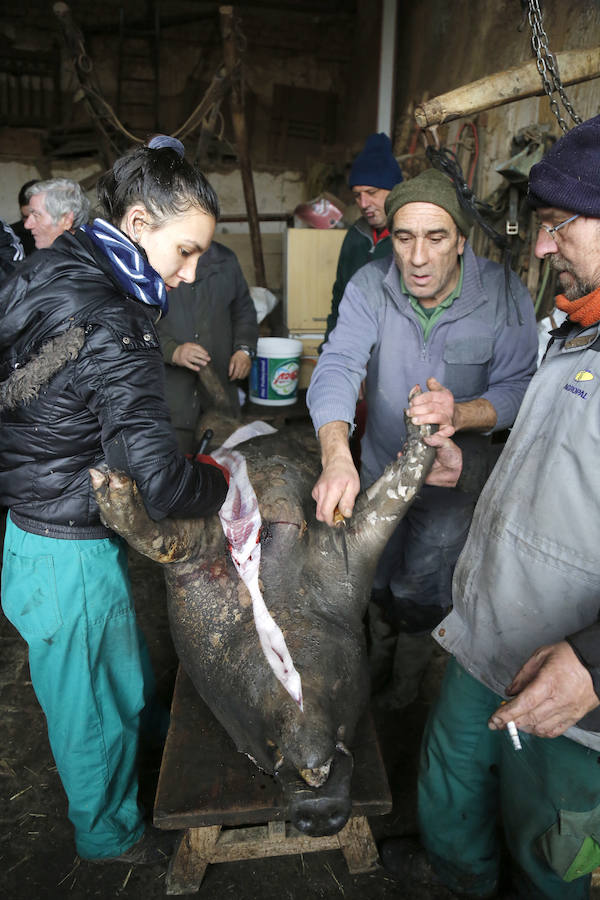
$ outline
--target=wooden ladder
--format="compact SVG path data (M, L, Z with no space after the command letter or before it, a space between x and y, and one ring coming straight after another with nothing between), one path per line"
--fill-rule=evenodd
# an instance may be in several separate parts
M145 137L159 130L160 44L160 13L158 0L148 0L146 20L143 24L127 24L124 8L120 8L117 93L117 113L124 126L140 137Z

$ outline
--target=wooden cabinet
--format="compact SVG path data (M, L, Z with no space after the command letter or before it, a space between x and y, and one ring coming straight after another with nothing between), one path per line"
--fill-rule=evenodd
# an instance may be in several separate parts
M330 311L332 291L340 249L346 234L345 229L288 229L286 243L285 284L286 322L289 331L295 333L324 334L327 317Z
M285 276L285 305L286 323L291 337L302 340L303 349L299 379L299 389L307 388L318 359L318 348L323 339L326 327L326 321L331 309L332 288L335 280L340 248L346 234L345 229L288 229L287 234L284 266Z

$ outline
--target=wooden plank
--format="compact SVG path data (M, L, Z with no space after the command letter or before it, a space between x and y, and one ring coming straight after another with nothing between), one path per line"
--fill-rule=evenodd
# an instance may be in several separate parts
M270 821L267 826L268 832L268 839L273 842L282 841L286 839L286 823L283 821Z
M318 360L318 349L324 338L324 331L317 336L298 333L290 332L289 337L301 340L303 345L298 382L298 390L307 389L310 383L311 378Z
M346 234L346 229L296 229L288 229L286 251L286 286L285 295L287 328L294 332L324 332L326 320L331 308L332 289L335 279L340 249Z
M171 723L163 755L154 811L154 822L159 827L175 829L205 825L245 825L269 821L285 816L280 790L273 778L263 773L245 756L237 752L232 740L210 712L196 692L190 680L180 667L178 674L171 713Z
M215 863L237 861L245 859L257 859L269 857L330 850L340 850L337 835L315 838L299 834L288 834L284 839L270 840L267 827L253 826L248 828L232 829L223 832L220 839L216 845L209 861Z
M484 110L532 96L540 96L544 94L544 88L538 70L536 60L511 67L507 70L489 75L425 102L415 108L415 119L420 128L424 128L445 123L455 119L473 115ZM564 86L600 77L600 47L559 52L555 55L559 72Z
M178 846L171 857L166 878L166 895L177 895L193 893L198 891L221 831L219 826L189 829L184 833Z
M367 819L363 816L358 816L350 819L342 831L337 835L340 847L344 855L350 874L356 874L374 871L378 857L378 851Z

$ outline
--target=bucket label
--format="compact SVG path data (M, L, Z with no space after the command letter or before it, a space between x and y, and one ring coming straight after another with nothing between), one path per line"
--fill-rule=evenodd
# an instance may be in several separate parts
M280 400L284 398L292 399L297 390L300 366L297 358L291 359L275 359L258 356L253 363L250 380L250 395L263 400Z
M298 383L299 367L298 362L289 361L281 365L274 371L271 382L271 387L276 394L283 396L289 396L295 391Z

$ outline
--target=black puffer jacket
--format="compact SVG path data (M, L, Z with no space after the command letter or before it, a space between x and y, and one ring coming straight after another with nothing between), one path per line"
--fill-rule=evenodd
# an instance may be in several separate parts
M52 535L79 536L80 530L99 525L99 512L91 490L88 468L104 465L128 473L136 482L150 516L156 520L168 515L195 517L216 513L226 494L225 480L219 470L207 465L189 464L179 452L164 397L164 371L159 342L151 318L157 311L130 298L118 284L106 257L81 230L74 235L65 232L50 248L32 254L0 291L0 502L19 515L60 528L40 531Z

